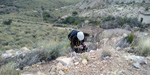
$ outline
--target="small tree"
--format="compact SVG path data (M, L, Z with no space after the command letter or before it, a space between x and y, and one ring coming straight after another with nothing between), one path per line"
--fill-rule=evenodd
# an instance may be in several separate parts
M75 16L79 13L77 11L73 11L72 14L74 16Z

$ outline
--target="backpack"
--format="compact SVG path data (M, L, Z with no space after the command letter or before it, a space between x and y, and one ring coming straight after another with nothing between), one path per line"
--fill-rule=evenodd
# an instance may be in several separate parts
M68 38L71 42L71 39L75 37L76 35L77 37L77 33L80 31L74 30L73 30L69 33Z

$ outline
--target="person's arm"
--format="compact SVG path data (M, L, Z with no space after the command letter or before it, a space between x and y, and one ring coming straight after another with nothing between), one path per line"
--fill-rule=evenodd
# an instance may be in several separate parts
M84 48L80 45L81 46L74 46L75 49L82 49Z

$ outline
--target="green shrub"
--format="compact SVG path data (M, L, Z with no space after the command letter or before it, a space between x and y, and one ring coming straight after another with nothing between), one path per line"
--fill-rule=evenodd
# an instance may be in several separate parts
M44 11L43 14L43 20L47 22L51 20L52 17L49 12Z
M37 43L38 44L34 47L38 49L39 50L32 51L32 52L27 54L24 58L21 57L23 56L21 56L17 58L21 58L23 59L19 61L16 63L18 63L17 67L21 69L23 69L23 67L32 65L37 63L43 60L47 61L46 62L57 58L58 57L64 55L66 55L67 51L66 52L65 47L66 43L62 42L56 43L58 42L50 41L45 41L41 42Z
M103 19L103 23L100 25L101 27L106 29L115 28L119 28L123 27L124 24L126 24L130 25L131 28L136 26L137 27L143 28L143 26L141 22L139 22L137 18L131 18L123 17L125 18L120 17L116 17L114 18L110 16L107 17Z
M110 15L106 17L102 20L105 21L103 22L112 20L116 19L112 16Z
M10 19L6 20L5 21L4 19L3 24L7 25L10 25L12 22L12 20Z
M129 41L130 45L133 41L134 39L134 34L132 33L130 33L127 37L126 39L128 43Z
M44 54L47 55L45 57L46 59L44 60L49 60L54 59L58 57L66 54L68 52L64 49L67 43L62 42L58 42L58 43L54 41L45 41L41 43L40 41L37 46L40 47L38 48L44 50L48 53Z
M150 55L150 36L148 37L143 37L139 39L138 44L138 51L137 52L139 55L146 56Z
M89 23L93 25L97 25L101 24L101 20L97 20L91 19L90 18Z
M9 64L4 65L0 67L0 75L20 75L20 71L16 71L15 68L14 64L13 63L9 63Z
M84 20L84 19L80 17L72 16L68 17L61 23L68 24L73 24L77 25L85 21Z
M75 16L79 13L77 11L73 11L72 14L74 16Z

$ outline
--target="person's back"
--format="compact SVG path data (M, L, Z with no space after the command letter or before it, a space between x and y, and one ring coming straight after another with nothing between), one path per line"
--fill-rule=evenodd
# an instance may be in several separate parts
M82 52L87 50L87 48L84 42L84 34L85 33L74 30L72 30L68 36L68 38L71 42L70 45L73 51L75 51L77 53Z

